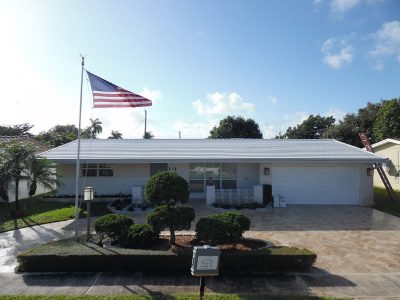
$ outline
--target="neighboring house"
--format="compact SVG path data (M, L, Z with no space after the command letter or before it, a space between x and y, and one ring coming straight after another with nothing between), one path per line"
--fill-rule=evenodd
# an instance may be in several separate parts
M37 149L37 153L41 153L41 152L49 150L48 146L43 144L28 136L0 136L0 145L3 143L15 142L19 142L28 145L32 145ZM27 179L22 179L19 184L19 199L29 198L29 185ZM11 183L8 194L9 194L9 201L11 202L15 201L15 184ZM49 192L50 191L46 189L39 184L36 193L37 195ZM0 200L2 200L1 196Z
M376 154L388 158L389 161L386 165L385 163L383 168L389 181L391 184L394 190L400 191L400 139L394 138L390 138L371 145ZM374 186L380 187L384 188L384 185L378 173L375 171L374 178Z
M267 184L272 185L273 197L283 197L287 204L335 204L370 205L373 200L373 190L372 163L384 163L387 159L335 140L298 140L230 139L162 140L158 139L140 140L104 140L81 140L81 153L80 187L93 186L97 194L132 193L132 187L144 186L149 177L160 171L172 171L178 173L189 182L191 199L206 199L209 181L215 185L217 202L221 195L244 202L260 196L254 194L259 192L261 186ZM75 195L75 174L77 147L77 141L69 143L42 153L42 155L57 163L63 185L59 186L57 191L58 195Z

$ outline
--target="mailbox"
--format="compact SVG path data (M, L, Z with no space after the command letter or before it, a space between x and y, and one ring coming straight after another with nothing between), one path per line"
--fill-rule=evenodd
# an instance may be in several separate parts
M221 250L217 247L212 247L207 245L205 246L195 246L193 250L193 254L191 270L191 274L194 276L215 276L219 275L219 266Z

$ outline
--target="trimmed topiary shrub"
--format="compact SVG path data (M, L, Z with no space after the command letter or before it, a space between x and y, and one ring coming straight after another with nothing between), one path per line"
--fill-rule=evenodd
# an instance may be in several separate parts
M98 218L95 222L94 225L96 232L100 237L100 243L102 243L105 238L109 238L113 242L119 242L124 236L129 227L134 224L134 220L124 215L116 214L108 214Z
M144 196L147 201L153 205L157 206L166 204L173 205L179 202L182 203L186 203L189 198L189 189L187 181L183 178L175 173L167 172L160 172L150 177L145 186L144 191Z
M242 229L242 233L250 229L251 222L249 218L243 214L242 213L234 212L224 212L224 213L212 215L211 217L214 218L221 220L222 222L231 223L229 224L238 223Z
M205 218L201 218L196 225L196 237L200 240L213 245L217 244L230 243L235 243L241 238L244 231L249 230L251 222L249 218L242 214L234 212L226 212L224 213L211 215Z
M125 234L120 243L122 247L136 249L145 248L151 244L157 237L158 239L158 234L153 232L148 224L134 224L129 227Z
M152 231L158 234L163 230L169 227L170 233L170 243L173 244L175 243L175 230L189 230L191 226L191 222L195 219L195 213L194 209L190 207L180 206L175 206L163 205L157 207L151 212L148 214L147 221L150 226Z

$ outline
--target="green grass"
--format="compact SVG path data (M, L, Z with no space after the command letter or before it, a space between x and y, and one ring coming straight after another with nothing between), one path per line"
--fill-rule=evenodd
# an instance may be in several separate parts
M28 295L18 296L0 296L0 300L44 300L48 299L55 300L151 300L155 299L176 300L196 300L199 298L197 294L178 294L174 295L149 296L143 295L114 295L106 296L108 295L96 296L68 296L64 295L44 296L33 296ZM311 296L278 296L260 295L238 294L206 294L204 299L209 300L261 300L265 299L274 300L334 300L340 298Z
M68 220L74 218L75 214L75 209L73 204L41 201L41 196L37 196L30 199L26 199L20 200L20 206L24 211L24 217L13 218L10 213L9 209L5 203L0 203L0 232L8 231L36 225L49 223ZM94 216L102 215L110 212L106 207L106 203L92 203L91 208L91 215ZM86 205L83 203L80 212L80 217L86 217Z
M386 190L386 189L374 187L374 202L373 208L374 208L381 211L400 217L400 196L400 192L396 192L397 197L399 201L392 201L389 196Z

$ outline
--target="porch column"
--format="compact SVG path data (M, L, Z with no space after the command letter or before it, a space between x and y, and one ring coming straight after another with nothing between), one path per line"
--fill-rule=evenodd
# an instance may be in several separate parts
M142 188L144 187L140 186L133 186L132 189L132 204L141 204L143 203Z
M215 186L213 185L209 185L211 186L206 186L206 204L209 205L213 205L211 204L215 203Z
M261 203L259 204L263 203L263 186L261 185L255 185L253 186L254 196L254 201L257 203Z

